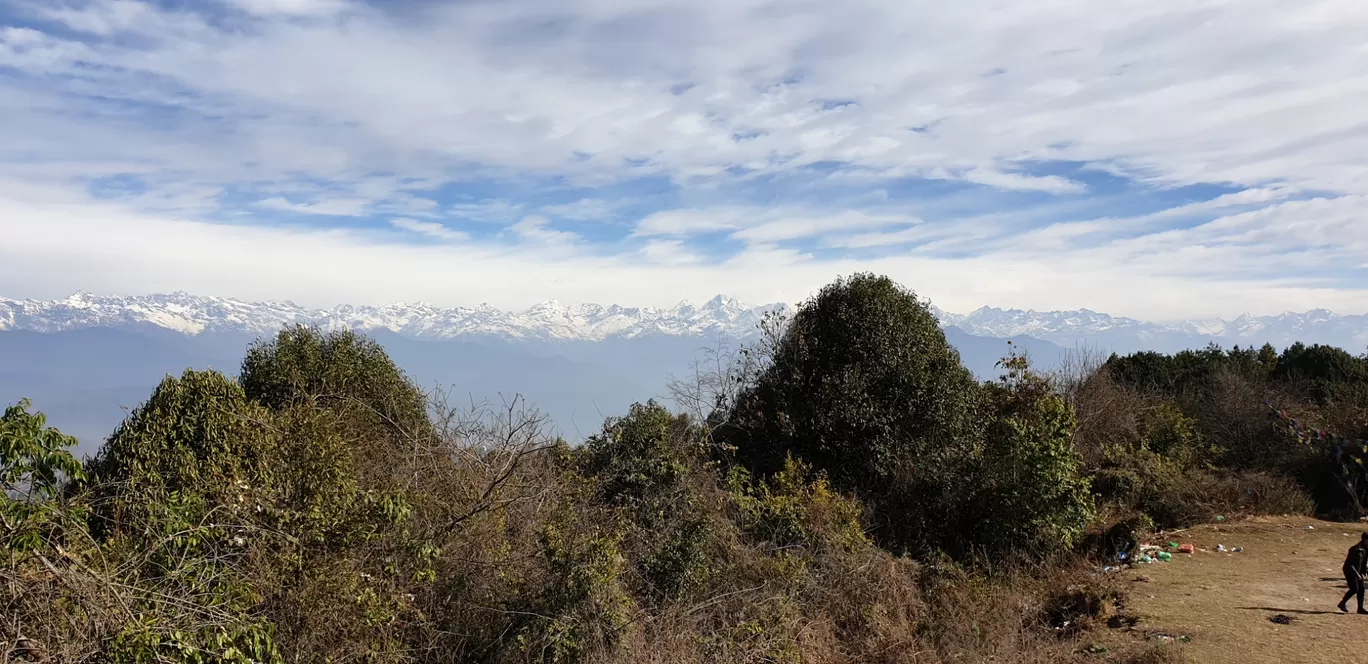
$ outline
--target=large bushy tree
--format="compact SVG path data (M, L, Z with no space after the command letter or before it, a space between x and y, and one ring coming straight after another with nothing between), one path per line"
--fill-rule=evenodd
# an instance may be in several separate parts
M282 329L274 339L253 344L244 359L239 380L247 397L276 411L308 400L337 412L351 425L352 433L369 436L379 434L398 440L421 438L430 434L426 395L394 364L377 341L349 330L325 332L316 327L297 325Z
M772 351L772 361L737 401L726 435L743 463L765 474L779 470L790 453L826 472L837 489L855 493L870 504L875 536L898 548L942 544L958 515L955 507L967 469L982 441L979 386L943 333L929 307L912 292L885 277L859 274L831 283L799 309Z
M96 503L100 517L97 530L144 527L154 511L174 502L188 510L186 518L196 519L214 506L228 503L230 494L261 491L270 485L270 456L276 446L268 410L250 402L238 383L214 371L186 371L181 377L167 377L111 436L87 469L102 494Z

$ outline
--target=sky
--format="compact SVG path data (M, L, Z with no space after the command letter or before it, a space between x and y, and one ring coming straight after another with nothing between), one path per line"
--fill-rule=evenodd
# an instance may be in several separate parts
M75 292L138 294L176 290L322 306L422 301L449 306L485 303L516 310L544 300L661 307L722 293L754 303L799 302L836 277L862 271L887 274L948 311L967 312L984 305L1045 310L1085 308L1151 320L1257 315L1322 308L1359 315L1368 307L1368 4L1360 0L905 0L651 0L0 0L0 297L55 298Z

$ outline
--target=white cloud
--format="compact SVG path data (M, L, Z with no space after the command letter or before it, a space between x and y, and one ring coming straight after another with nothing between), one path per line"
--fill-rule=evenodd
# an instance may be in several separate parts
M469 239L469 234L451 229L439 223L419 221L405 218L390 219L391 225L399 229L408 231L447 241L463 241Z
M281 15L304 16L328 16L340 13L348 8L349 4L342 0L223 0L227 4L254 15L263 16Z
M599 220L607 218L615 214L621 205L621 201L612 201L600 199L587 198L568 203L543 206L541 212L548 215L574 220Z
M508 227L508 229L524 240L538 244L567 246L579 242L581 237L573 232L558 230L547 227L547 221L544 217L529 215L518 222Z
M371 201L363 199L336 199L307 203L293 203L282 197L273 197L259 201L256 206L264 209L316 215L341 216L363 216L367 214Z
M779 216L759 224L739 230L732 236L738 239L756 243L784 241L818 236L833 232L892 226L902 226L919 223L918 219L897 215L878 215L857 211L845 211L829 215L815 216Z
M958 177L995 186L1076 193L1081 185L1058 176L1036 176L1019 169L1035 158L1106 163L1124 172L1170 183L1229 181L1256 185L1279 177L1308 187L1363 190L1368 131L1358 123L1368 92L1360 51L1368 5L1340 0L1062 2L1024 5L991 0L958 4L861 2L804 5L777 17L762 0L472 3L411 6L403 18L386 18L383 7L318 0L236 0L238 6L262 16L351 12L347 22L271 20L253 30L219 29L191 15L124 0L97 0L78 12L56 2L68 24L99 33L135 32L151 41L102 43L95 49L53 35L42 57L7 55L8 64L28 73L68 73L79 86L182 108L188 128L222 152L275 169L331 173L340 168L411 169L452 163L581 174L622 175L624 159L645 158L657 173L719 177L729 166L748 165L770 171L823 161L845 161L877 171ZM144 130L104 139L134 145L162 131ZM200 162L196 155L168 148L167 167ZM49 131L52 151L83 151ZM695 86L678 96L669 89L682 82ZM9 52L19 48L16 35L3 39ZM548 29L546 16L565 17Z
M702 264L707 260L683 242L678 240L653 239L646 242L640 250L641 257L648 263L658 265L691 265Z
M1367 199L1290 202L1262 213L1266 218L1236 215L1199 228L1110 245L1039 254L1005 248L966 258L900 254L867 260L821 259L774 246L756 245L725 261L659 260L688 245L657 245L642 252L606 257L585 244L523 244L513 252L502 246L469 242L425 245L392 243L371 232L214 224L138 214L113 205L21 203L0 198L0 280L12 296L57 297L82 288L129 294L180 289L256 299L289 299L315 305L425 300L447 305L487 302L504 308L520 308L553 296L563 301L668 306L681 299L704 299L720 292L753 302L799 301L838 275L867 270L887 274L954 312L994 303L1045 310L1085 307L1149 319L1265 314L1321 307L1352 313L1364 312L1368 289L1361 284L1327 282L1323 277L1297 277L1303 249L1322 247L1320 257L1356 266L1368 252L1368 229L1354 222ZM523 224L523 231L549 231L535 218ZM1209 240L1233 234L1241 241L1218 244ZM1264 236L1252 229L1283 229Z
M729 237L754 244L761 244L808 238L846 231L921 223L919 219L897 214L878 214L855 210L842 210L827 212L790 208L730 207L670 210L651 214L638 223L633 235L640 237L661 236L687 236L720 231L732 231Z
M1086 191L1086 187L1081 183L1057 175L1041 176L1032 176L986 168L974 168L963 174L962 178L967 181L1007 190L1041 191L1059 194L1076 194Z
M217 22L204 13L133 0L12 2L24 25L62 24L64 31L0 25L0 158L1 283L42 291L102 283L230 292L237 279L265 293L295 274L250 258L270 241L319 257L316 267L336 281L300 277L300 297L411 299L401 288L422 278L461 276L498 292L472 300L558 297L648 303L725 292L760 301L816 287L840 272L880 268L955 304L1094 308L1155 317L1326 306L1364 309L1362 276L1302 277L1306 265L1352 267L1368 252L1359 213L1368 195L1368 74L1362 66L1368 4L1351 0L1064 0L1041 4L1002 0L810 3L777 8L767 0L530 0L514 3L371 3L336 0L220 0L255 18ZM1140 215L1122 207L1102 218L1045 215L1045 207L946 222L934 200L907 202L906 177L977 183L969 198L990 189L1064 203L1102 199L1091 177L1107 174L1134 191L1217 183L1240 192ZM519 243L516 258L505 245L390 246L393 234L350 230L291 231L190 222L219 217L264 224L273 212L402 219L412 233L445 219L488 222ZM608 218L622 211L605 191L544 208L508 192L592 187L645 177L670 186L670 209L640 219L627 243L597 243L570 231L567 222ZM839 200L755 205L758 182L781 182L809 164L831 174L823 185L843 188ZM116 207L83 205L94 179L125 174L147 184ZM906 249L905 255L858 263L804 255L784 245L800 240L837 250ZM724 233L747 247L720 265L697 244L708 233ZM489 195L451 201L443 184L466 193L492 182ZM225 190L267 197L233 209ZM1086 165L1066 178L1044 164L1057 161Z

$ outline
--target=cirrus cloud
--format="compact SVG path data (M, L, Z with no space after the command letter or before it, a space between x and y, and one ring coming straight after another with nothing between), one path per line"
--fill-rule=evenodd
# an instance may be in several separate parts
M0 0L0 198L5 242L0 257L12 266L30 249L61 261L89 250L33 219L90 215L90 234L121 223L128 234L164 227L315 241L342 259L396 260L397 252L459 251L523 262L469 262L494 271L481 284L522 279L565 300L584 288L583 299L677 300L711 269L736 291L742 264L762 283L749 296L801 293L852 269L886 269L951 303L1094 308L1154 317L1237 307L1258 313L1315 305L1367 309L1358 206L1368 194L1368 74L1362 65L1368 5L1347 0L1130 0L1023 4L1004 0L802 3L767 0L610 0L368 3L357 0L205 0L171 4L132 0ZM79 270L96 283L159 284L160 280L108 256ZM23 287L48 292L71 277L35 264ZM270 296L307 299L308 280L282 280ZM207 264L189 260L177 278L212 280ZM420 258L412 276L434 277L446 260ZM402 249L388 245L398 229L409 236ZM1124 295L1142 282L1150 297ZM411 299L396 281L391 299Z

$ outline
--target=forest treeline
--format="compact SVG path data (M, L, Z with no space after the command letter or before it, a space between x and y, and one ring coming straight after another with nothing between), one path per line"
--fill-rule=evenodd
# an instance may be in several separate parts
M8 557L0 571L0 662L1029 662L1098 661L1085 646L1123 590L1095 570L1146 531L1250 514L1316 513L1349 519L1359 516L1366 486L1354 452L1303 431L1330 431L1350 442L1368 436L1368 359L1323 345L1075 357L1066 367L1044 374L1006 347L1000 379L980 383L964 368L923 300L887 278L862 273L827 285L788 320L767 319L756 342L733 353L713 352L697 373L674 383L675 411L648 400L575 447L551 435L548 421L521 401L461 408L414 385L375 342L359 334L293 326L250 347L236 379L208 370L167 377L86 462L71 457L72 441L20 402L0 418L0 541ZM1175 662L1174 650L1138 643L1111 661Z

